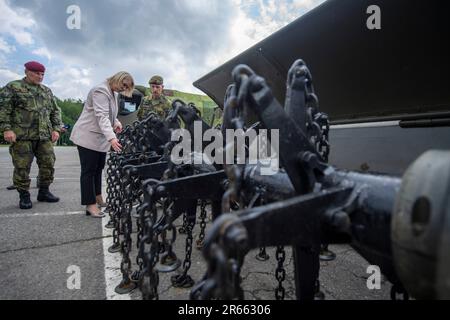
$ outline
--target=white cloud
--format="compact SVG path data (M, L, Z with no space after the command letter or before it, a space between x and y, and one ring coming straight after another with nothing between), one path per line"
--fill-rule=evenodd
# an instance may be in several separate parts
M47 80L48 85L52 90L55 95L62 99L69 98L80 99L84 100L86 98L86 94L90 89L93 84L91 77L92 77L91 70L67 66L61 69L57 70L53 70L52 74L47 73L48 81Z
M46 79L56 95L62 98L85 98L91 86L96 84L120 70L129 71L134 77L137 84L147 85L149 77L155 74L161 74L165 79L166 88L199 93L192 85L194 81L294 20L324 0L230 0L226 1L194 0L140 1L123 3L119 1L100 0L96 1L78 0L82 15L82 29L77 31L68 30L65 25L67 1L35 0L17 0L10 2L0 1L0 12L5 12L10 18L1 17L2 28L0 32L15 38L19 44L28 46L33 43L33 38L42 43L32 53L51 59L47 69ZM163 13L148 19L146 12L157 11ZM122 15L125 6L128 10L126 15ZM17 61L17 65L22 65L23 61Z
M16 50L15 46L11 45L8 44L4 39L0 38L0 51L1 51L8 54L16 51Z
M227 50L214 52L208 57L207 64L209 67L214 68L219 66L285 26L326 0L293 0L292 2L276 0L231 0L236 8L229 32L229 44L226 46ZM253 13L258 11L258 16Z
M5 69L0 69L0 83L1 83L5 84L11 81L16 80L23 78L23 75L20 75L12 71Z
M40 56L45 57L49 60L53 59L52 58L52 56L47 48L43 47L36 49L31 52L34 54Z
M29 12L22 9L12 10L8 4L5 0L0 0L0 24L1 26L0 33L13 37L18 44L23 45L30 45L34 43L34 41L30 29L35 26L35 22Z
M187 11L191 13L193 13L199 16L210 15L208 16L220 14L218 6L216 1L206 0L192 0L186 1L180 0L176 0L176 5L182 7L183 11Z

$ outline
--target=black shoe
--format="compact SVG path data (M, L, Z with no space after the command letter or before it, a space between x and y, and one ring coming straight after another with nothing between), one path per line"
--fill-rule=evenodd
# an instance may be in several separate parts
M20 202L19 200L19 205L20 209L31 209L32 207L32 203L30 198L30 194L28 191L20 190L19 192Z
M6 189L9 190L16 190L16 187L13 185L8 186Z
M38 193L37 200L41 202L47 202L52 203L59 202L60 199L52 194L49 190L48 188L41 188Z

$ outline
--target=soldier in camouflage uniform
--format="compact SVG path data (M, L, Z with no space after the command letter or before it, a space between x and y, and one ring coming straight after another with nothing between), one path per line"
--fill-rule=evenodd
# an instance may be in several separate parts
M19 205L21 209L28 209L32 208L29 191L30 183L29 175L33 158L36 157L39 170L39 191L37 200L47 202L58 202L59 198L55 197L49 190L49 186L53 182L55 157L53 143L59 139L59 135L62 124L60 110L50 89L41 84L44 76L45 68L42 64L33 61L25 64L25 71L26 77L21 80L9 82L0 92L0 130L3 134L6 141L11 143L10 152L12 156L14 167L13 182L20 195Z
M163 91L164 87L163 82L163 78L160 76L154 76L150 79L149 83L152 91L152 95L144 97L139 107L137 116L139 121L143 120L147 117L150 112L154 112L163 120L167 117L170 109L171 109L171 105L167 98L164 96Z

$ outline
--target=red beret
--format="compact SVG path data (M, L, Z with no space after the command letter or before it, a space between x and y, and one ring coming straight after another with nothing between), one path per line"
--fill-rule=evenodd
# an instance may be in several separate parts
M45 66L40 63L35 61L31 61L29 62L28 62L24 65L27 70L37 72L45 72Z

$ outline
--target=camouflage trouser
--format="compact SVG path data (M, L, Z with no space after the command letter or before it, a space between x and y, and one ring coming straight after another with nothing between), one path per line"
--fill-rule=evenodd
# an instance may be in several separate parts
M34 157L36 157L39 170L39 181L40 187L48 187L53 182L54 176L54 169L55 157L53 143L48 140L36 140L30 141L24 140L26 141L18 141L10 146L10 152L12 157L14 168L13 182L15 187L19 190L29 190L31 180L29 176L31 167Z

